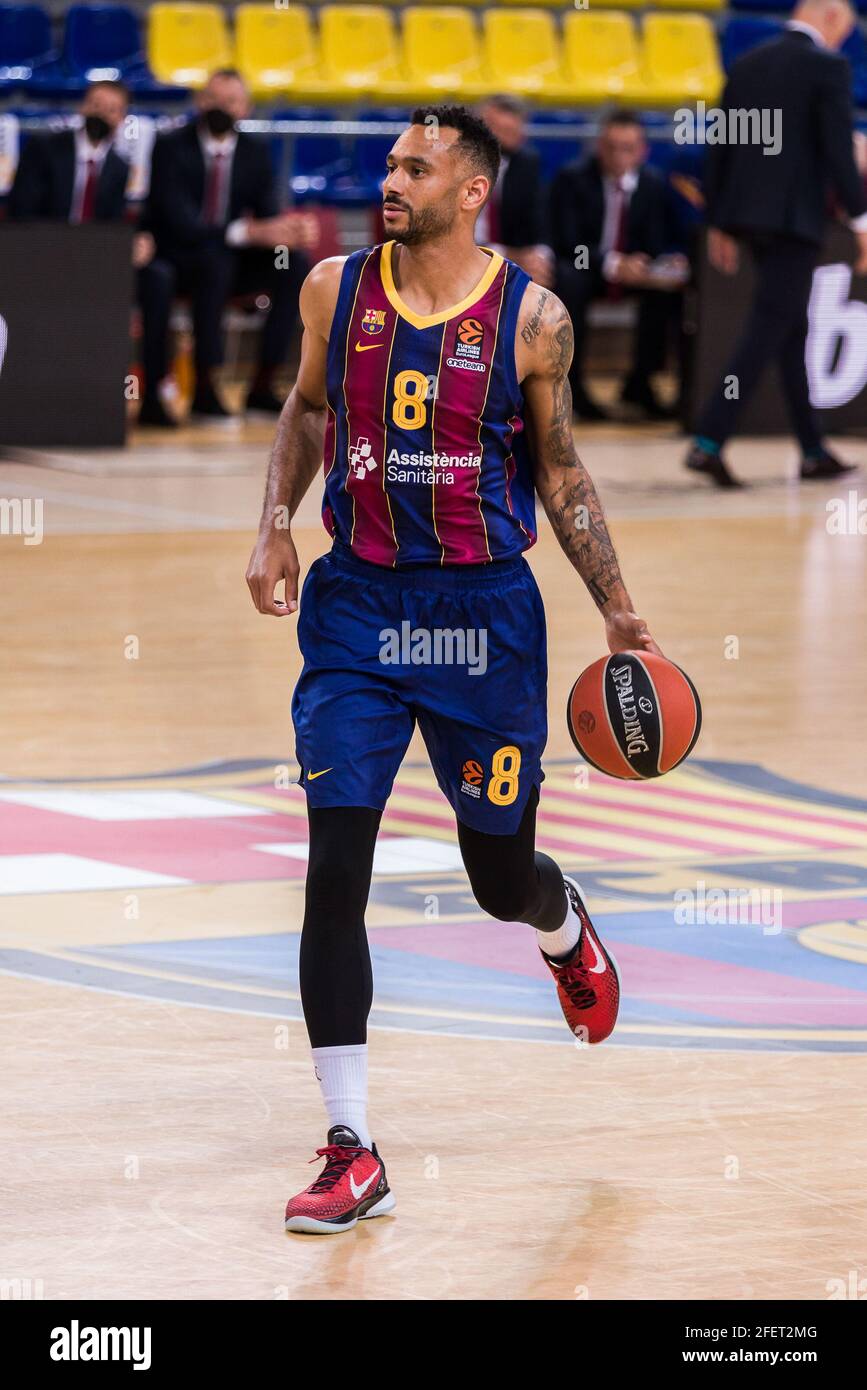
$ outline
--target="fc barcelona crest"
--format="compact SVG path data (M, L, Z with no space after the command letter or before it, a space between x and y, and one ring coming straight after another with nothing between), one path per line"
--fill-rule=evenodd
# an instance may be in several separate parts
M386 315L386 310L382 309L375 309L367 308L361 321L361 328L367 334L372 336L381 333L385 325Z

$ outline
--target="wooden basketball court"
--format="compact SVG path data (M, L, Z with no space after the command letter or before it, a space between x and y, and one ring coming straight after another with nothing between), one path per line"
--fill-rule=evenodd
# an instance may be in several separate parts
M704 699L704 731L690 763L658 783L635 787L584 774L565 732L564 700L576 673L603 652L601 623L545 525L532 556L550 621L550 734L539 838L580 881L625 973L624 1019L611 1044L589 1051L572 1045L529 929L483 919L458 865L451 816L415 743L384 821L369 917L377 990L371 1033L372 1127L398 1201L395 1214L330 1241L284 1234L284 1200L308 1181L325 1126L300 1016L295 969L304 877L304 795L296 788L289 701L299 662L291 620L257 616L242 577L258 519L268 427L237 425L164 437L141 434L125 454L19 451L0 460L0 497L43 500L43 542L3 534L0 784L0 1023L6 1096L2 1167L8 1193L0 1279L25 1281L42 1298L299 1299L825 1299L864 1275L864 1084L867 1041L867 806L861 683L867 671L867 542L856 526L864 482L798 486L789 443L743 440L731 448L732 465L756 484L741 495L697 487L679 467L684 442L663 428L596 427L578 441L606 504L630 589L665 653L689 671ZM315 488L303 505L298 533L304 567L327 548Z

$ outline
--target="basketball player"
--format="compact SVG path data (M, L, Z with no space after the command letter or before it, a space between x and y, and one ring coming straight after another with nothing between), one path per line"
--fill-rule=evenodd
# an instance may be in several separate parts
M514 264L475 245L473 227L498 175L499 148L485 125L461 106L419 108L389 154L383 193L387 243L316 265L302 288L303 348L297 381L283 409L270 461L262 523L246 577L258 611L281 617L296 611L299 563L288 525L324 458L324 522L334 544L305 577L298 636L305 662L291 706L309 818L309 859L300 958L301 1001L329 1124L323 1171L286 1209L287 1230L332 1233L393 1209L394 1199L368 1128L366 1024L372 1000L372 973L364 920L380 817L417 721L441 789L455 811L461 853L475 898L492 917L534 927L570 1029L589 1044L604 1041L615 1025L620 991L615 964L591 923L578 886L533 845L546 725L546 637L542 601L523 552L535 542L534 488L563 549L598 605L610 650L658 650L627 595L594 486L575 452L568 376L573 330L561 302Z

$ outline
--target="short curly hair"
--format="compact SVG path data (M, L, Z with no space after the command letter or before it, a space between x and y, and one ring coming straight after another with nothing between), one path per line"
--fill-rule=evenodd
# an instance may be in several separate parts
M411 123L429 127L433 126L457 130L459 134L458 146L473 168L488 177L492 187L496 184L500 163L500 149L496 139L486 124L465 106L448 104L434 104L417 107L411 115Z

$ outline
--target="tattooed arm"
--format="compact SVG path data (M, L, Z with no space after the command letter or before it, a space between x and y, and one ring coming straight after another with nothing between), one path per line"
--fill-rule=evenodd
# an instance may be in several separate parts
M532 283L527 289L521 311L515 357L528 410L530 438L534 456L536 488L562 549L585 583L604 620L610 651L635 650L659 651L642 620L636 616L620 572L618 561L594 484L577 455L572 433L572 402L568 376L573 350L572 324L558 297Z

